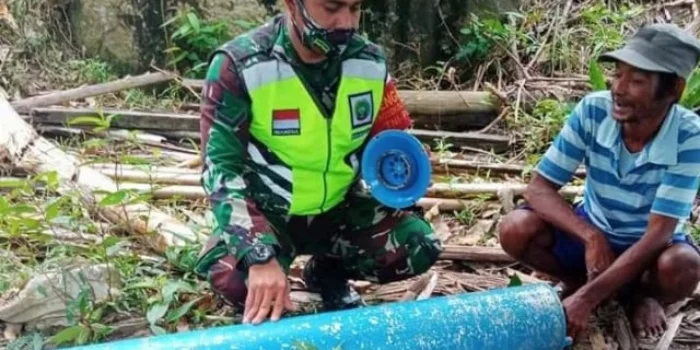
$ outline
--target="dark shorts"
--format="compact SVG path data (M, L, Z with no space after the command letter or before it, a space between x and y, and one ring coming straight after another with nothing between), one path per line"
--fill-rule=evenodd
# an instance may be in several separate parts
M563 231L552 228L555 243L552 252L556 257L564 269L571 271L575 271L586 275L585 252L584 245L579 241ZM692 247L700 254L700 248L692 239L689 235L683 238L675 236L670 244L686 244ZM582 203L576 203L574 206L574 213L579 217L583 219L590 224L593 224L590 218L586 212ZM614 253L618 256L625 252L631 246L621 246L608 241L609 244ZM531 208L527 204L517 207L520 209L530 210Z

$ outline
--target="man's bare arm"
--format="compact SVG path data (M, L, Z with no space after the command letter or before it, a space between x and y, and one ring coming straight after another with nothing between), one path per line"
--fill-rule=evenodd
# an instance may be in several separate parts
M527 202L534 212L545 221L557 228L572 235L585 245L590 245L598 242L596 240L605 239L598 229L576 215L570 205L558 192L560 187L535 172L532 179L528 185L524 196Z
M649 267L663 251L671 238L678 221L678 219L652 213L650 219L647 231L642 238L624 253L604 272L597 278L580 289L580 296L593 305L598 305L604 300L613 294L623 286L633 280Z

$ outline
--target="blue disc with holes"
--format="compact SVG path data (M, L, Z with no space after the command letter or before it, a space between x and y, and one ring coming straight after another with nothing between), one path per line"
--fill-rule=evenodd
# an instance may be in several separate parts
M412 205L425 195L430 184L431 176L431 167L428 155L418 139L405 131L397 130L386 130L376 135L368 142L362 157L362 177L369 188L373 197L382 204L388 207L399 209L405 208Z

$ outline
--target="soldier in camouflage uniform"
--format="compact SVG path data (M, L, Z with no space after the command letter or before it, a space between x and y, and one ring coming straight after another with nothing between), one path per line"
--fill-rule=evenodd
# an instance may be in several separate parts
M382 130L410 128L411 121L397 94L394 82L387 72L385 59L378 47L355 33L359 23L361 0L285 0L288 11L225 44L213 54L202 95L201 127L204 170L202 183L210 199L215 220L213 234L200 255L196 272L209 280L214 291L232 304L244 307L244 322L259 323L269 318L276 321L285 309L291 309L287 273L294 258L302 253L313 256L302 272L307 288L320 293L326 309L333 310L363 305L360 297L346 282L350 279L387 283L404 279L426 272L437 259L442 248L429 223L409 212L384 207L358 188L362 150L368 140Z

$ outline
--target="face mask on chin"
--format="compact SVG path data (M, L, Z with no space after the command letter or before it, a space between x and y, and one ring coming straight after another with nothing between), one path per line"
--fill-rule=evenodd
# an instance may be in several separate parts
M346 48L348 43L356 32L356 29L344 29L328 30L323 28L311 19L304 5L301 0L295 0L297 7L300 12L304 26L299 26L293 18L292 20L294 29L304 45L311 50L321 53L329 57L338 57Z

